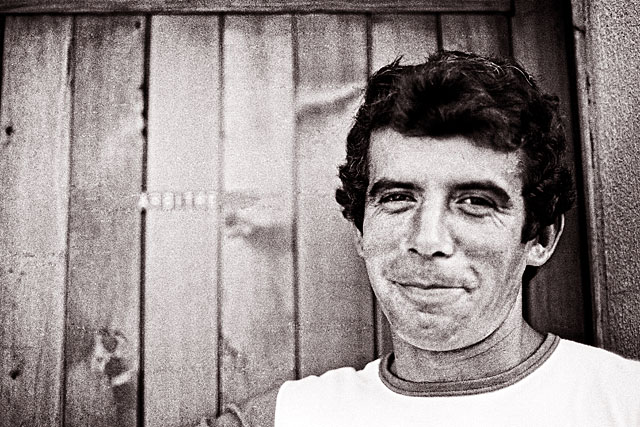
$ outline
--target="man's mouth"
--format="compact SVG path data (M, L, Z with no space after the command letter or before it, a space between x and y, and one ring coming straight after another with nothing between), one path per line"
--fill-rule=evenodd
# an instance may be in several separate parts
M447 282L443 283L439 282L409 280L397 281L390 281L395 285L402 295L412 301L426 311L433 313L439 312L461 300L470 291L462 286L457 285L452 282Z
M461 288L461 286L454 284L436 282L414 281L408 280L410 281L403 281L391 280L395 283L401 286L406 287L413 287L423 289L457 289Z
M399 286L407 288L415 288L425 290L440 290L463 289L469 291L474 288L474 281L465 274L461 274L465 269L459 266L449 265L445 268L443 265L427 264L419 265L406 258L399 257L393 260L383 268L382 274L386 279Z

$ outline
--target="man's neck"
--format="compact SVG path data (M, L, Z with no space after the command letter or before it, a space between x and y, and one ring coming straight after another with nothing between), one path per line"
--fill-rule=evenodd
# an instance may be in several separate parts
M430 351L417 348L405 342L397 336L393 337L395 358L391 369L394 374L403 379L415 382L444 382L479 379L489 377L508 370L518 365L536 351L543 341L544 337L528 325L521 315L521 305L519 300L508 317L499 328L482 341L465 348L451 351Z

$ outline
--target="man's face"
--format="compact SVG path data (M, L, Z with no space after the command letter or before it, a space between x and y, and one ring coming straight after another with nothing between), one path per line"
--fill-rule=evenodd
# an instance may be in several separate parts
M369 155L369 184L362 232L358 240L359 251L365 262L373 289L394 333L407 343L425 350L442 351L465 347L481 341L498 328L516 302L521 286L521 280L533 242L521 243L521 236L525 215L518 153L505 153L475 145L467 138L460 136L441 138L404 136L394 131L386 129L372 133Z

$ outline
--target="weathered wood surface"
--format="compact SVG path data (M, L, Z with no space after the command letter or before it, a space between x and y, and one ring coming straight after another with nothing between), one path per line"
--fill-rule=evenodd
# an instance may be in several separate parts
M589 65L586 37L586 0L572 0L573 33L574 37L576 98L577 117L579 133L574 136L579 138L579 144L574 144L580 156L582 173L581 177L583 187L585 222L585 233L582 237L587 247L587 257L583 259L589 274L591 305L585 304L585 312L590 308L592 312L591 319L591 331L594 345L603 347L603 328L604 288L606 281L606 260L605 255L602 199L599 193L600 189L598 161L596 155L597 149L593 144L591 133L592 119L589 106L590 98L588 79ZM586 279L583 279L583 289L587 289Z
M164 210L148 210L146 216L145 275L145 426L175 426L196 425L202 417L215 415L217 408L217 337L217 256L218 226L217 222L218 152L220 130L219 57L218 16L153 16L151 27L147 183L148 192L166 194ZM190 191L197 200L184 200Z
M0 148L0 325L0 426L9 427L27 425L40 426L57 425L61 420L61 379L64 321L69 155L69 84L67 71L68 51L71 40L71 17L8 17L6 23L6 37L4 45Z
M424 1L412 0L408 1L390 0L366 0L357 2L330 0L313 1L309 0L280 0L276 1L264 0L161 0L117 0L113 1L103 0L92 1L80 0L64 1L60 0L44 1L40 0L4 0L0 6L0 12L18 13L83 12L160 12L164 13L173 12L187 13L200 12L315 12L368 11L373 12L396 11L477 11L508 12L511 7L510 0L428 0Z
M140 240L140 217L137 207L137 197L141 188L143 147L143 76L145 19L136 16L101 17L76 17L73 118L71 157L72 161L69 215L69 266L66 365L67 375L66 424L70 426L135 426L138 404L136 367L138 359L139 324ZM129 380L126 371L132 371Z
M402 55L401 64L411 64L424 62L426 58L437 50L437 24L435 15L408 15L382 14L373 16L371 27L371 73ZM381 355L392 350L391 334L388 322L378 307L376 311L377 354Z
M318 373L338 365L359 365L390 348L389 331L379 312L376 317L362 264L353 251L349 228L332 196L338 182L335 165L343 161L345 139L369 63L372 71L405 52L404 63L421 60L437 47L434 14L373 14L367 48L366 15L262 15L225 16L224 47L221 51L217 15L153 16L151 27L147 191L177 195L163 201L171 210L149 210L146 215L146 256L141 264L140 216L136 206L143 176L143 85L146 19L137 16L7 17L0 121L1 229L0 314L4 328L0 334L0 406L9 408L9 417L0 417L0 426L60 422L62 379L67 210L69 204L69 281L66 326L66 425L135 425L138 403L135 377L138 349L140 294L144 296L145 419L147 425L181 425L214 415L218 403L240 402L297 375ZM600 340L607 347L634 356L633 321L638 303L620 261L635 265L611 247L612 232L624 232L615 211L624 197L614 190L626 171L614 145L602 141L603 132L614 132L602 122L605 111L597 110L598 160L617 173L602 187L617 197L598 195L607 203L594 222L616 219L596 238L604 246L616 267L599 280L602 296ZM527 295L529 316L537 327L588 342L587 311L579 313L583 297L577 222L570 218L564 241L547 274L543 271ZM548 1L526 7L516 2L518 13L513 19L513 52L535 75L542 75L541 86L560 95L570 117L564 36ZM443 47L509 53L507 17L500 14L442 14ZM102 328L107 340L119 339L122 352L114 358L134 374L124 387L109 385L110 370L97 356L114 357L108 344L98 355L94 344ZM604 79L593 96L602 98L612 82ZM621 285L609 291L603 283L619 277ZM187 193L192 192L194 207L187 212ZM220 73L224 73L224 97L219 93ZM71 38L72 20L77 19L75 41ZM632 147L622 154L633 159ZM628 249L634 240L623 236ZM372 2L357 5L367 11Z
M582 256L587 254L580 249L587 243L581 237L582 218L578 214L583 202L582 187L578 186L578 206L567 213L564 233L553 257L525 290L526 311L532 324L540 330L554 332L563 337L583 342L591 342L592 338L590 317L589 288L588 279L583 275ZM517 4L517 12L513 19L513 55L537 80L542 89L559 97L565 124L568 147L568 160L576 176L576 164L580 164L580 148L575 148L569 72L570 55L567 50L565 23L568 19L569 10L565 7L558 7L557 2L549 0L519 0Z
M471 51L477 53L487 55L508 55L510 42L509 38L507 18L503 15L493 14L489 15L475 14L442 14L441 19L442 42L444 50L452 50Z
M224 116L223 183L225 192L223 197L224 235L222 242L222 296L221 300L222 356L222 403L239 402L295 376L294 277L292 242L293 195L294 100L292 54L291 19L286 15L238 15L225 18L224 47Z
M346 136L354 116L367 73L366 22L363 15L304 15L297 19L297 37L298 43L297 126L296 130L298 199L297 220L297 239L299 274L300 354L300 376L323 373L327 370L343 366L362 366L374 358L373 313L372 297L363 263L356 253L354 243L354 230L342 216L334 195L340 182L337 176L337 165L344 161Z
M437 31L435 15L427 14L377 14L372 16L371 37L371 73L402 55L402 64L412 64L424 62L428 56L437 50Z
M578 9L574 28L577 40L582 42L582 58L578 58L583 73L581 113L582 124L589 139L584 140L585 152L591 156L586 164L594 169L586 170L585 178L593 198L589 200L591 213L590 224L591 263L595 265L593 272L593 288L595 296L596 342L603 347L629 357L640 359L640 291L639 287L640 263L638 256L640 229L638 218L640 199L636 196L640 190L640 172L637 166L640 159L638 139L640 128L638 109L640 68L638 52L640 48L640 26L638 20L640 5L636 2L594 0L587 2L574 1L574 9Z

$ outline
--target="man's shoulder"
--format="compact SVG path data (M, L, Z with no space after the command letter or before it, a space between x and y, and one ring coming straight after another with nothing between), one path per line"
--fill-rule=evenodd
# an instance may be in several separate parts
M330 370L318 376L313 375L305 377L299 380L285 382L280 389L277 398L275 416L277 426L320 425L344 425L339 423L348 422L357 412L369 407L379 397L386 392L378 374L380 359L369 363L362 369L346 367Z
M624 367L633 370L640 369L640 361L624 357L618 354L608 350L566 339L561 339L557 351L564 357L576 358L586 363L603 363L607 365Z
M286 381L281 388L279 394L294 391L296 392L304 390L306 394L315 392L322 393L328 390L338 393L341 389L345 391L354 387L364 387L378 381L378 373L380 358L369 363L361 369L357 369L353 367L343 367L326 371L320 375L310 375L298 380Z
M583 375L601 382L620 385L627 383L632 383L637 384L640 379L640 361L626 358L620 355L604 349L588 345L565 339L561 339L553 358L556 367L561 369L565 372Z

